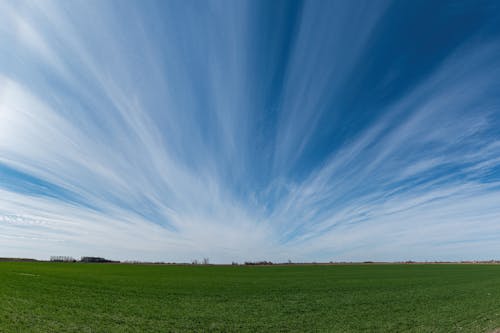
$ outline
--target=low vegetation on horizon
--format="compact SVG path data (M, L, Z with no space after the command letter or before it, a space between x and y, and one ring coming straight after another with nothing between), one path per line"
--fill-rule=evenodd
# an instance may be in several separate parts
M72 263L64 264L45 262L1 262L0 267L0 332L206 332L414 332L490 332L500 326L500 265L376 265L257 266L167 265L109 265Z

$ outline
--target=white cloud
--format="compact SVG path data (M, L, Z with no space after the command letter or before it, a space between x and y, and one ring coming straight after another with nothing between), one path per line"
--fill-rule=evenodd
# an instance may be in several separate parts
M0 182L0 255L47 257L51 255L96 255L122 259L134 259L187 261L207 256L218 262L253 260L380 260L485 258L499 248L489 237L499 236L500 188L493 180L483 179L484 173L499 164L500 148L491 120L500 105L495 89L500 76L499 49L495 44L466 45L447 58L433 74L383 109L372 111L380 116L349 141L334 150L322 165L311 165L300 178L288 175L311 143L332 93L350 76L384 7L372 11L356 35L332 35L328 45L311 51L305 46L317 44L329 26L324 21L315 22L312 9L305 7L284 81L276 138L268 137L264 148L256 145L259 123L256 119L258 88L253 87L246 46L252 41L244 23L251 24L241 3L230 9L239 15L229 18L220 13L224 8L212 7L213 15L220 18L215 28L198 16L188 16L200 26L187 25L183 30L170 21L165 23L165 45L155 45L143 19L133 9L122 9L131 29L124 29L111 11L84 3L43 2L25 6L3 3L1 16L17 27L12 31L0 30L0 44L18 40L15 49L29 65L28 75L19 66L19 59L0 59L0 168L4 165L39 179L49 196L12 189L11 178ZM352 37L352 48L338 53L338 65L323 71L316 60L330 57L330 52ZM353 20L365 21L363 14L346 7L335 24L342 26ZM256 187L252 181L262 176L266 181ZM195 45L181 44L188 38L197 39ZM486 247L478 251L477 243L483 241Z

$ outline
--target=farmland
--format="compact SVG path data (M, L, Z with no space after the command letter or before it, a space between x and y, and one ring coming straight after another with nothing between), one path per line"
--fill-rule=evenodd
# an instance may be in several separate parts
M43 262L29 263L1 262L0 267L0 332L172 332L195 331L232 332L300 332L304 331L325 332L489 332L500 326L500 265L374 265L248 266L195 266L51 263Z

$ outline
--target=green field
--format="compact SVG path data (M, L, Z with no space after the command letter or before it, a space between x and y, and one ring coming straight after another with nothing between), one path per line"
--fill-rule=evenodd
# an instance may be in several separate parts
M0 332L179 332L188 331L261 332L489 332L500 325L500 265L354 265L332 266L164 266L101 264L16 263L0 262Z

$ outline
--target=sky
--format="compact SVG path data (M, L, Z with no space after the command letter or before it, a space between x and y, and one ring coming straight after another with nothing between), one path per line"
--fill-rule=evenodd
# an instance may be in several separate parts
M0 257L100 256L113 259L183 262L204 258L216 263L264 260L305 262L310 261L483 260L500 259L500 1L465 1L279 1L105 0L75 1L0 1Z

